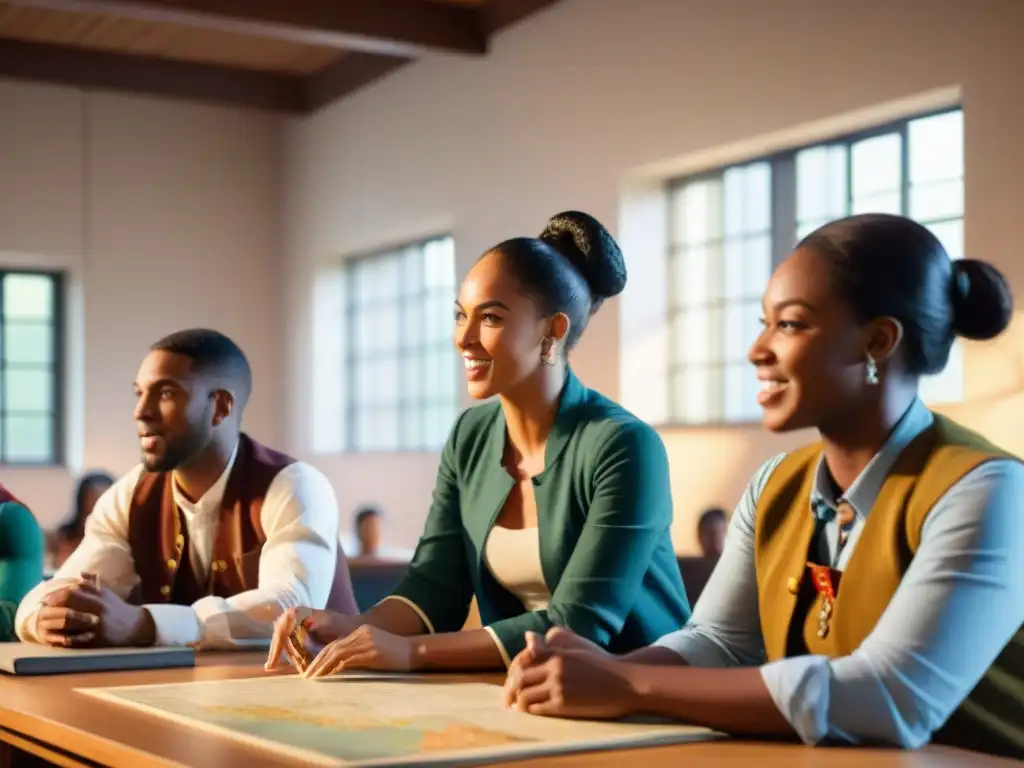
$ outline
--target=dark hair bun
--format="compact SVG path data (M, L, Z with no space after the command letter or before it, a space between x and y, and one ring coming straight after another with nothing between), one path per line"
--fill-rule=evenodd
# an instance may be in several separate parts
M574 266L585 278L590 288L595 305L620 293L626 285L626 270L621 250L611 235L602 224L588 214L576 211L558 213L549 220L540 238L554 248Z
M969 259L962 259L953 262L952 289L952 298L954 314L953 326L956 334L967 339L982 340L994 338L1003 332L1010 323L1013 307L1012 297L1007 281L1000 271L987 262Z

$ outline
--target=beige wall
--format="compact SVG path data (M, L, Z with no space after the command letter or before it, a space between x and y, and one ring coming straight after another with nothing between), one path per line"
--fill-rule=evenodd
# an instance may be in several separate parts
M131 418L133 377L146 346L170 330L209 324L235 337L249 354L258 379L247 417L249 429L261 438L278 442L284 433L282 408L280 262L280 125L276 118L249 112L27 84L0 80L0 265L42 265L67 269L71 280L69 323L69 384L70 469L0 469L0 479L31 505L44 525L50 525L67 513L75 473L83 468L104 468L120 474L137 461L138 450Z
M317 418L309 387L311 277L316 264L368 247L449 227L456 239L460 273L488 246L509 235L538 232L548 214L570 206L590 211L618 231L622 190L633 169L939 89L960 88L966 112L966 253L992 259L1019 285L1024 285L1018 222L1024 195L1024 89L1017 75L1024 70L1024 54L1014 35L1024 24L1024 4L1000 0L843 0L628 0L567 0L501 35L485 62L440 58L422 61L313 117L291 123L286 134L285 235L288 334L286 348L289 445L300 453L309 446L310 420ZM677 546L689 550L695 516L708 502L734 504L748 476L762 460L804 436L768 436L755 427L728 429L675 429L664 432L673 465ZM344 512L363 499L376 499L389 508L395 544L410 544L421 530L436 466L434 455L312 457L335 481ZM1020 341L1013 336L986 354L969 348L966 418L1020 449L1024 446L1017 434L1024 407L999 400L999 393L1019 390ZM643 339L620 330L617 304L608 304L594 320L574 362L587 383L614 396L620 391L620 347L641 344ZM626 253L635 280L627 291L645 290L643 253ZM633 292L618 305L637 302Z
M1024 66L1014 35L1024 24L1024 5L1006 0L771 0L566 0L500 36L486 61L437 57L415 64L309 119L291 121L281 137L278 119L249 112L0 81L0 263L66 267L72 276L71 353L70 406L73 468L104 466L120 473L136 459L129 384L146 345L163 332L190 325L211 324L235 336L252 358L258 382L247 420L250 431L316 462L334 481L345 517L359 501L377 500L389 510L391 545L410 546L421 532L437 462L435 454L309 456L310 422L318 416L311 395L311 304L314 266L355 251L447 229L456 237L460 273L488 246L509 235L537 232L549 214L569 206L589 210L621 234L622 193L637 168L696 154L938 89L960 88L966 112L966 252L994 260L1016 284L1024 285L1017 221L1024 196L1024 89L1016 76ZM672 458L678 547L691 548L694 517L705 503L734 503L751 471L769 455L802 439L738 427L729 429L673 429L663 433ZM640 249L626 252L632 280L623 301L609 303L595 319L573 362L589 385L617 397L628 379L647 337L633 310L660 289L655 261ZM955 411L1010 446L1024 451L1020 327L999 345L968 349L968 405ZM49 524L65 512L72 482L67 470L2 470L0 474Z

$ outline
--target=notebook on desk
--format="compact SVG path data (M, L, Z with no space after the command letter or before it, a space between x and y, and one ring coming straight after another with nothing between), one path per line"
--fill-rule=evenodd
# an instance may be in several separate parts
M45 675L90 672L119 671L188 667L195 666L195 650L189 647L68 649L16 642L0 643L0 672L12 675Z

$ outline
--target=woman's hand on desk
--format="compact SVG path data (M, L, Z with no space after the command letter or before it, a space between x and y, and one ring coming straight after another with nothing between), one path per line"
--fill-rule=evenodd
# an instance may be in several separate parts
M415 669L416 638L395 635L369 625L362 625L345 637L335 640L324 647L304 671L304 676L312 678L325 676L347 669L356 669L407 672Z
M310 663L328 645L334 641L349 636L359 624L359 618L328 611L300 607L287 610L277 619L265 669L272 670L279 668L283 658L300 672L305 672Z
M509 669L505 687L505 705L531 714L572 718L614 719L633 712L636 693L627 673L628 666L617 657L605 651L595 644L569 632L555 629L542 639L533 633L527 633L527 648L517 655Z

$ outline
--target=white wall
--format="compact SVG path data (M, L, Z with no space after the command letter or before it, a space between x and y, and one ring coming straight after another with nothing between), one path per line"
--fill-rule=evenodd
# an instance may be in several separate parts
M315 265L364 248L449 227L455 237L460 273L487 247L510 235L537 233L550 213L571 207L589 211L618 231L621 191L634 169L941 88L960 87L966 112L966 252L993 260L1015 284L1024 285L1024 264L1019 263L1019 213L1024 197L1024 90L1017 75L1024 70L1024 53L1015 40L1024 23L1024 4L995 0L771 0L567 0L502 34L484 61L437 57L417 63L308 119L292 121L286 133L284 219L287 295L286 387L288 446L307 455L311 420L316 418L307 371L311 370L309 303ZM708 502L734 504L748 475L764 459L803 436L770 436L755 428L669 430L664 433L673 465L678 549L690 550L696 513ZM436 468L436 455L313 456L335 482L344 512L362 500L375 499L388 508L395 543L409 545L420 533ZM968 348L967 406L955 411L1013 447L1024 447L1011 428L1024 414L1021 404L1003 402L1003 393L1020 391L1020 339L1014 334L995 348ZM631 334L621 338L617 304L609 303L594 320L574 359L586 383L615 397L619 392L620 347L644 342ZM628 266L637 277L627 292L645 284L642 254L626 253Z
M66 269L70 277L68 398L70 435L69 469L0 469L0 479L33 508L43 525L51 525L68 513L75 473L83 468L103 468L119 474L137 462L138 449L132 417L131 382L148 345L166 333L186 327L212 326L233 336L248 354L258 381L246 416L247 428L259 438L277 442L283 439L282 306L280 290L280 124L276 118L245 111L44 86L0 80L0 266L46 266Z

